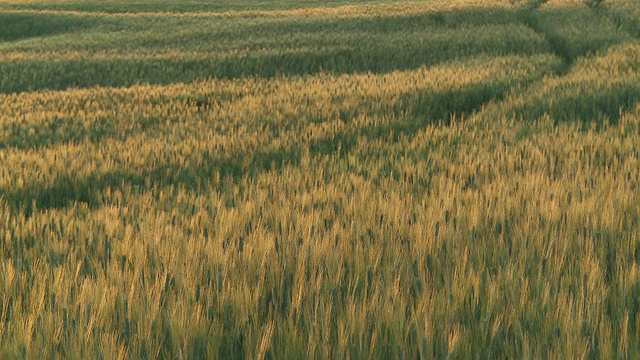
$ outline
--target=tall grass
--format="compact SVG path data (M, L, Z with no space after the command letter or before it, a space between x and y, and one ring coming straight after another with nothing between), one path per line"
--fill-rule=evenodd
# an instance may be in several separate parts
M363 5L311 10L268 10L258 15L226 14L263 30L252 40L223 16L183 14L184 19L172 14L96 14L48 11L68 3L2 3L0 7L46 7L45 12L2 10L0 16L61 16L57 34L47 35L36 27L21 34L4 30L1 44L3 81L0 97L0 358L135 358L634 358L639 354L640 238L640 163L639 46L633 35L613 25L607 13L593 13L576 0L575 5L550 1L536 10L514 9L509 3L437 2ZM202 56L198 43L215 50L216 42L199 37L203 27L210 32L229 26L229 67L187 68L183 58ZM300 52L300 61L261 63L256 72L232 52L269 40L269 33L284 35L289 25L300 26L280 43L270 42L274 56L289 59L285 48ZM315 43L319 53L327 54L331 38L354 42L350 62L312 68L313 53L305 47ZM137 33L134 28L160 19L176 25L167 36ZM97 43L106 34L131 38L131 44ZM599 34L572 43L578 29L601 30ZM99 17L102 22L62 21L75 17ZM377 53L397 45L396 59ZM112 71L99 79L97 63ZM449 42L427 39L429 31ZM111 6L83 1L76 6ZM575 24L565 24L566 16L575 16Z

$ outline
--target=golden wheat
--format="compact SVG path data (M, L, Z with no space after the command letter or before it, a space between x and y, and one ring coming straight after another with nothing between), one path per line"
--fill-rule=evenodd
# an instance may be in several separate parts
M177 62L204 55L196 50L199 32L184 48L97 48L65 35L52 40L16 39L0 43L4 70L39 61L43 69L25 68L25 80L63 63L83 65L95 60L113 68L114 87L94 81L91 66L76 69L92 81L82 84L39 82L39 91L11 90L7 81L0 96L0 357L129 358L531 358L636 357L640 349L640 233L640 47L630 31L614 26L615 4L596 14L577 1L550 1L536 10L514 8L507 2L469 1L350 5L345 7L228 13L224 16L269 17L276 20L290 17L401 17L391 24L403 24L412 16L440 14L432 25L454 45L432 63L394 68L389 58L359 69L355 63L332 69L214 77L176 65L174 78L139 83L119 60L141 61L157 59ZM497 28L501 37L531 41L527 52L481 50L473 42L488 37ZM0 8L50 9L67 3L4 1ZM136 18L136 14L74 13L79 9L59 8L56 15ZM475 13L463 32L448 29L454 19ZM495 13L508 14L507 26L480 24ZM584 30L602 29L600 35L570 42ZM303 59L314 58L310 48L291 46ZM321 42L334 36L329 33L308 40L324 52ZM58 50L54 41L78 41ZM455 60L456 46L468 55ZM286 68L273 62L268 71ZM210 16L188 12L183 17ZM357 47L353 60L366 50ZM231 62L243 58L230 52ZM571 14L573 23L561 21Z

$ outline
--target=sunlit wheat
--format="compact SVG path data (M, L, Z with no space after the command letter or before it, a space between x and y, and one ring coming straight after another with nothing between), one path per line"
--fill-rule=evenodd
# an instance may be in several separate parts
M31 25L0 29L0 358L245 358L268 359L333 358L635 358L640 349L640 47L637 36L636 1L607 1L595 12L578 0L551 0L530 8L483 0L367 3L332 2L312 9L288 1L221 3L155 0L148 3L110 1L7 0L0 3L0 20Z

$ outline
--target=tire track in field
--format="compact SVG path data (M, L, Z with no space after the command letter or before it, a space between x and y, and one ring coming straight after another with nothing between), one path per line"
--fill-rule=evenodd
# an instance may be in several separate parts
M343 157L356 150L361 141L374 142L380 140L387 142L401 141L430 125L447 126L451 121L479 111L489 103L502 100L513 86L525 85L540 78L546 71L538 71L534 74L523 74L518 77L504 76L498 79L491 77L482 78L464 85L435 91L430 88L407 94L389 108L385 108L376 121L358 122L359 114L366 114L369 110L369 105L346 107L339 112L337 120L329 114L322 122L335 122L336 126L323 126L327 131L316 133L322 127L311 121L301 129L284 134L275 141L260 147L250 146L239 146L220 150L214 144L189 152L184 152L184 147L174 144L177 154L165 156L145 155L151 158L141 163L148 164L133 170L124 165L106 170L95 170L78 177L72 169L56 171L54 181L28 179L21 188L9 184L0 188L0 194L9 205L12 211L29 216L35 212L51 209L64 209L83 202L91 208L98 207L105 203L104 194L109 189L144 191L176 185L195 191L202 191L215 178L228 179L235 183L254 179L269 171L279 170L288 166L298 166L302 160L302 154L307 153L312 157L333 156ZM109 147L118 144L124 149L140 146L132 139L130 145L124 144L127 140L109 137L95 139L99 142L111 140ZM119 164L124 162L116 155L107 157L109 161ZM94 163L100 160L88 159L83 161ZM33 145L20 151L34 150ZM179 163L176 159L187 159Z
M614 46L629 42L631 38L627 32L622 31L610 20L603 16L599 16L593 11L586 7L527 9L519 11L518 17L522 23L544 38L554 53L563 60L565 66L557 71L559 76L563 76L569 72L578 58L603 52Z
M518 17L522 23L544 39L549 45L554 54L563 60L563 67L556 69L556 75L561 76L566 74L572 66L575 59L570 55L562 45L558 38L552 36L546 31L544 31L532 13L534 10L527 9L519 11Z
M633 109L640 100L640 86L638 82L640 75L633 65L637 55L636 40L603 15L599 15L587 7L523 9L517 15L524 24L543 37L559 60L560 66L555 67L554 76L543 78L526 84L510 94L504 100L487 110L486 115L490 117L501 116L534 120L546 115L556 122L573 122L582 123L583 128L588 128L594 119L599 126L607 122L616 123L626 109Z

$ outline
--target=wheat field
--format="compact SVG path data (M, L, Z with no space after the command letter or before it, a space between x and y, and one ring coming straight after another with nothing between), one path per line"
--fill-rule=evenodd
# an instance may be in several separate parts
M637 358L640 352L640 4L634 0L609 0L592 9L579 0L519 1L460 0L388 1L238 1L0 0L0 358L143 359L246 359Z

